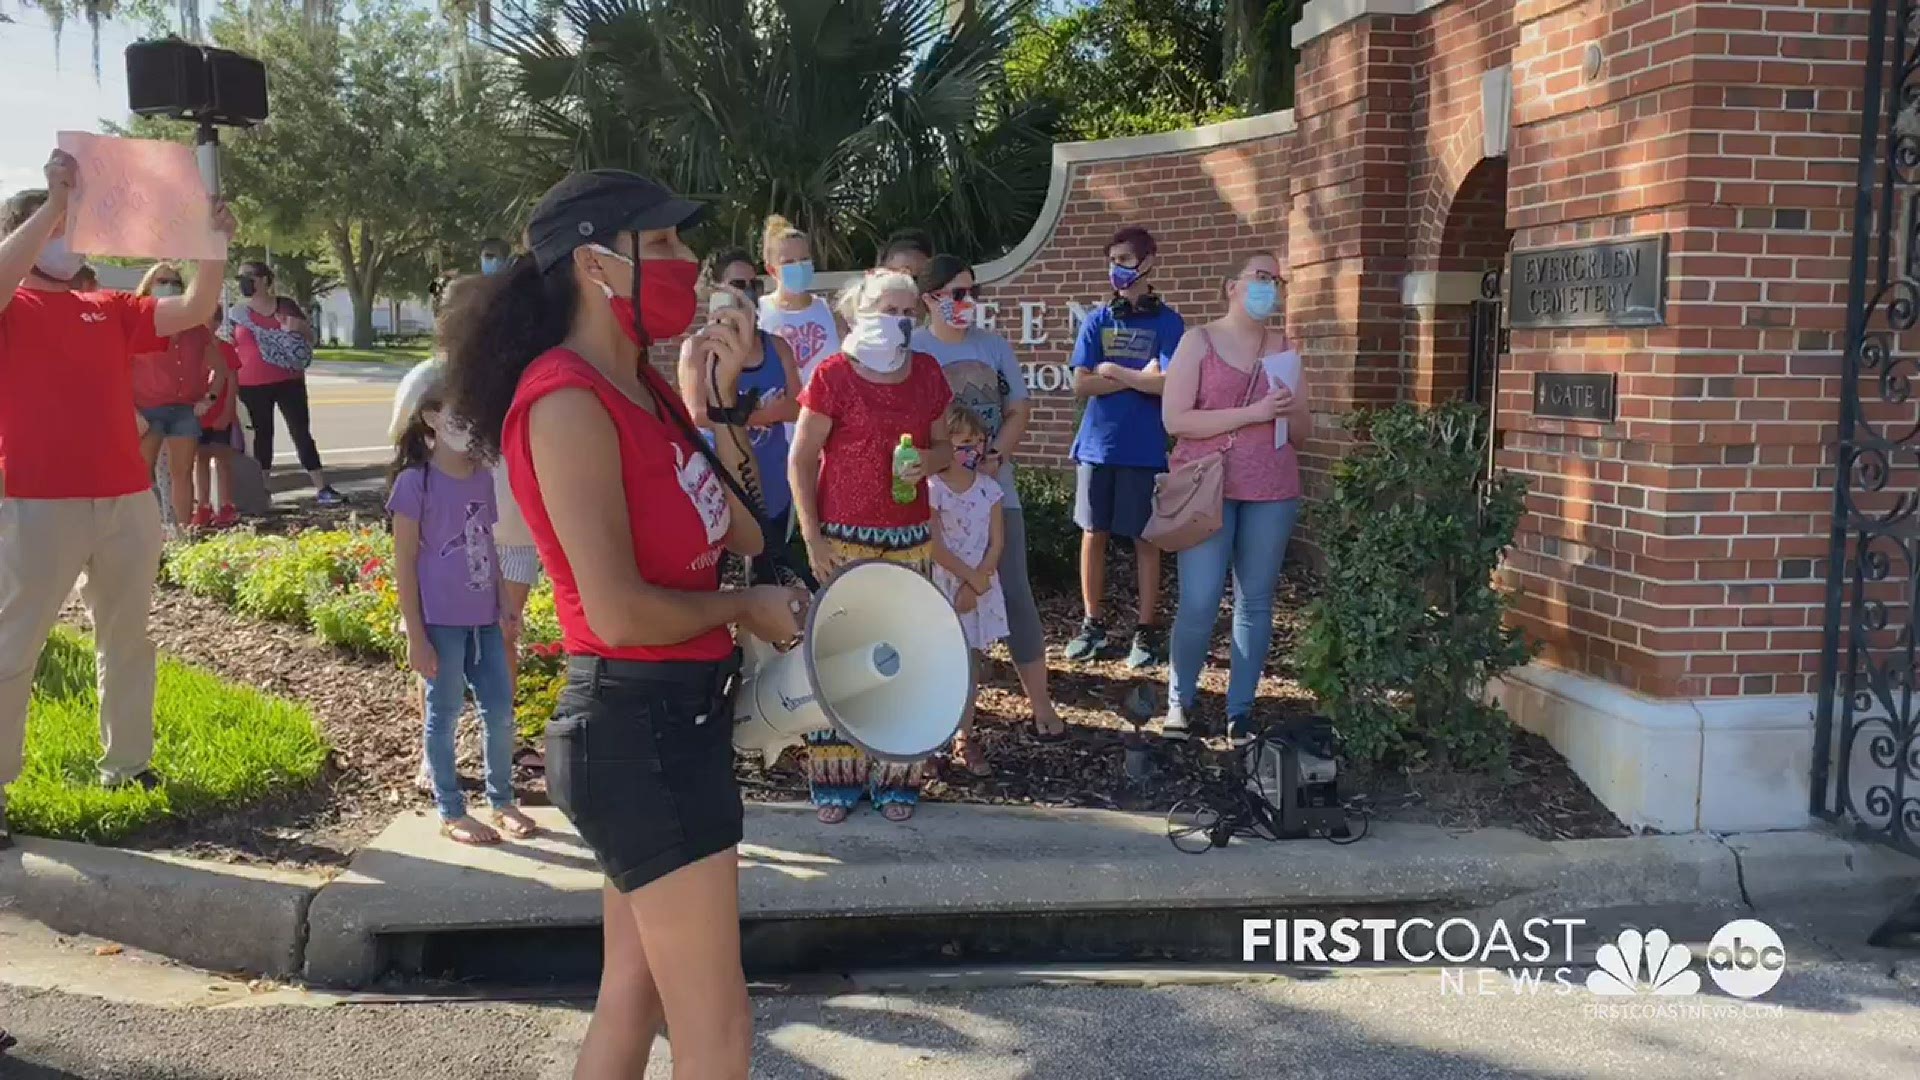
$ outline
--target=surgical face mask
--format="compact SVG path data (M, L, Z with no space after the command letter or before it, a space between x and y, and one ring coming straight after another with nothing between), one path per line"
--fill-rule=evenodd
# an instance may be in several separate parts
M491 275L497 273L505 267L505 260L495 255L482 255L480 261L482 275Z
M858 318L843 344L844 351L862 365L878 373L889 373L899 370L906 362L912 325L911 319L897 315L869 314Z
M1242 291L1242 305L1247 314L1255 320L1265 320L1273 314L1277 306L1278 292L1276 281L1256 280L1246 284Z
M804 293L812 287L814 276L814 266L810 259L779 266L778 273L781 289L790 293Z
M78 273L84 264L84 256L72 252L65 237L61 236L47 241L35 263L36 270L52 280L69 281Z
M156 297L176 297L184 294L184 287L178 284L170 283L161 283L153 286L150 293Z

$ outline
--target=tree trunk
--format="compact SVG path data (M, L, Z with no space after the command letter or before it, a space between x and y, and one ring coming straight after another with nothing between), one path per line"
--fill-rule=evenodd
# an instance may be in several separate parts
M372 304L374 299L356 288L350 290L353 314L351 337L352 346L357 349L366 349L374 346L374 332Z

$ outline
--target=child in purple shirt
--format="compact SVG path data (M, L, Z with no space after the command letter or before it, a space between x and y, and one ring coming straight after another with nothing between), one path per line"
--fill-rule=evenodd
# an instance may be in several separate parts
M426 680L425 754L444 835L462 843L487 844L533 836L538 828L515 804L512 787L512 760L515 738L511 669L502 628L502 619L517 617L502 611L500 571L491 530L498 517L492 474L470 450L466 427L443 408L439 366L430 362L409 372L397 396L393 428L396 446L387 508L392 516L397 587L407 633L409 666ZM459 788L455 760L455 732L471 687L485 728L484 759L492 826L471 818Z

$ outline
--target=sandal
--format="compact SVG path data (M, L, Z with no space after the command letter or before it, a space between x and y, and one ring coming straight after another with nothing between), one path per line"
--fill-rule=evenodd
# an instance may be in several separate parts
M884 817L891 822L900 823L907 821L913 816L916 804L902 801L887 802L880 808Z
M827 825L835 825L845 822L850 814L847 807L835 805L821 805L816 808L816 816L820 823Z
M500 843L502 838L496 831L468 816L452 820L443 820L440 831L443 836L459 843L475 846L487 846Z
M508 838L515 840L526 840L540 833L540 827L517 806L493 810L491 817L493 827Z

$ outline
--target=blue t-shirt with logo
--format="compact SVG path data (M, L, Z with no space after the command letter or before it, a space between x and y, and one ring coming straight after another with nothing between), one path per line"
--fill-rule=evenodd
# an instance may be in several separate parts
M1162 418L1161 397L1124 388L1113 393L1088 398L1072 450L1073 460L1085 464L1167 469L1167 438ZM1107 361L1140 371L1156 360L1162 373L1168 368L1175 349L1184 332L1184 320L1169 307L1162 306L1150 314L1114 315L1110 307L1103 306L1090 314L1083 323L1070 362L1072 368L1091 371Z

